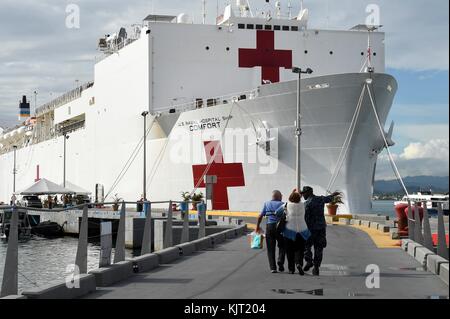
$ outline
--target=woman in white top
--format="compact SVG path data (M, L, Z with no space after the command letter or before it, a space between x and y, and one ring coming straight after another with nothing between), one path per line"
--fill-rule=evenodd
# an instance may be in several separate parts
M301 194L295 190L294 190L289 198L289 202L279 210L284 209L286 216L286 224L283 233L285 240L285 245L288 262L289 273L294 275L295 271L296 266L300 275L304 276L303 264L305 245L306 242L311 235L305 221L305 209L304 205L301 201Z

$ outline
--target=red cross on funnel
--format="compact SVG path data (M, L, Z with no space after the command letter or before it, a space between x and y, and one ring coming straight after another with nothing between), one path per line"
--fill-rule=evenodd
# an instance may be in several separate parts
M292 50L275 50L275 35L274 31L261 31L257 31L257 49L239 49L239 67L244 68L253 68L258 66L262 67L262 85L265 81L269 81L272 83L280 82L280 68L284 67L286 69L292 69Z
M208 175L212 176L213 175L217 176L217 183L213 185L213 193L212 210L229 210L228 187L238 187L245 186L245 183L242 163L224 163L222 149L219 141L208 141L204 143L207 163L212 163L208 169L208 164L204 165L193 165L193 171L194 185L199 185L199 188L205 188L206 186L204 182L204 176Z

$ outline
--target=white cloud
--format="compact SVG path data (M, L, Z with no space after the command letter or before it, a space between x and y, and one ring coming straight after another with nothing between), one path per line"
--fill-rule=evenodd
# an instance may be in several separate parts
M449 139L436 139L425 142L411 143L403 149L402 154L392 154L397 167L403 177L412 176L430 175L431 176L449 176ZM380 155L378 161L376 179L390 179L395 178L387 152Z
M444 160L449 158L449 140L437 139L439 140L432 140L425 142L412 143L407 146L404 150L404 152L399 156L403 159L407 160L428 158Z

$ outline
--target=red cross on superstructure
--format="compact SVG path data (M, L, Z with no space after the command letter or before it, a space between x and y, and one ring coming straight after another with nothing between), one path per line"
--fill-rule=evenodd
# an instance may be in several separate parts
M264 81L269 81L272 83L280 82L280 68L283 67L286 69L292 69L292 50L275 50L275 31L267 31L257 30L257 49L239 49L239 67L244 68L252 68L260 66L262 69L261 83L264 84Z
M212 163L207 171L208 165L193 165L193 169L194 185L200 188L206 188L203 177L206 175L213 175L217 176L217 183L213 185L213 191L212 210L229 210L228 192L227 187L238 187L245 186L245 183L242 163L224 163L224 160L221 146L219 141L208 141L204 143L207 163Z

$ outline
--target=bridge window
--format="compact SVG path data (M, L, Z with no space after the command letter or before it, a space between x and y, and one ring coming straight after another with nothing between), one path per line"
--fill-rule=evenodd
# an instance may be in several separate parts
M252 24L247 24L247 29L254 29L254 25Z
M245 29L245 24L238 24L238 28L241 29Z
M277 25L275 25L274 28L274 30L278 31L281 30L281 26Z
M284 31L289 31L290 30L289 26L283 26L282 29Z
M265 30L272 30L272 26L270 25L265 25Z
M263 25L261 25L257 24L256 27L257 30L262 30L263 29Z
M298 26L292 26L291 29L291 31L299 31L299 30Z

